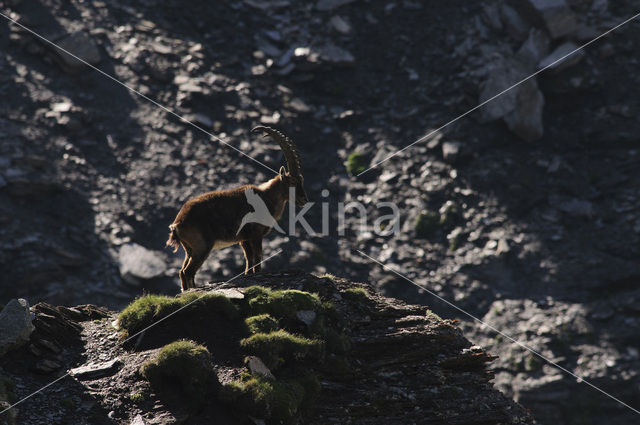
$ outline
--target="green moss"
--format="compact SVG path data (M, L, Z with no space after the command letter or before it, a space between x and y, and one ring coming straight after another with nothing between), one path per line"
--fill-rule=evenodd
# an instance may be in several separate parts
M160 349L156 357L140 367L140 374L149 381L151 385L156 391L174 395L176 388L180 389L180 398L192 407L197 407L206 401L207 391L212 388L211 384L215 384L212 364L209 351L203 346L188 340L180 340L167 345Z
M324 344L322 340L314 340L294 335L284 330L267 333L258 333L240 341L241 347L249 352L249 353L260 357L270 369L274 370L281 366L287 362L310 360L320 361L322 359Z
M334 281L338 278L336 276L330 273L325 273L317 277L321 278L328 279L332 281Z
M129 396L130 401L135 404L139 404L143 403L146 399L145 395L142 393L131 393Z
M252 316L244 320L249 332L253 334L260 333L267 333L275 331L279 328L277 320L268 314L259 314L261 315Z
M364 163L364 157L362 153L356 152L352 152L347 159L347 170L351 175L355 176L365 171L366 167Z
M438 214L431 211L422 211L416 219L414 226L417 236L422 238L426 238L432 235L438 228L440 224L440 218Z
M208 312L219 312L228 318L233 319L237 318L239 314L238 309L226 296L216 293L206 293L203 295L191 292L175 297L171 297L160 295L146 295L137 299L124 309L120 314L118 320L120 328L125 330L130 334L134 333L145 328L160 319L193 302L194 303L184 310L198 309Z
M355 288L349 288L345 290L342 294L347 300L364 303L370 301L369 293L366 289L359 287Z
M260 376L252 376L245 380L232 382L224 386L221 392L221 399L236 406L240 410L247 412L252 415L265 418L271 423L293 424L298 422L298 418L306 411L310 410L315 402L320 386L316 376L303 372L300 376L279 381Z
M251 315L268 314L279 320L286 319L295 319L297 311L306 310L312 310L318 312L322 311L322 303L317 295L306 292L295 290L272 290L262 287L255 286L248 288L245 292L245 296L248 300L249 310Z

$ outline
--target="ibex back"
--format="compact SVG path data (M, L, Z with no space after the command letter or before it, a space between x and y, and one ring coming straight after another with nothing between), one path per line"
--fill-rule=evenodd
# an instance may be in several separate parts
M245 185L234 189L209 192L188 200L181 209L171 225L167 246L173 246L176 252L181 244L185 252L185 258L179 274L183 291L195 287L195 274L205 261L212 249L221 249L237 243L241 245L246 261L245 274L260 272L262 257L262 240L281 216L289 196L290 187L294 189L296 205L302 206L308 202L304 187L300 156L294 142L273 128L258 126L251 131L262 132L276 140L284 153L288 168L281 167L278 175L266 182L259 185ZM252 205L261 205L258 198L263 202L270 216L265 219L266 211L260 211ZM256 220L252 215L262 218Z

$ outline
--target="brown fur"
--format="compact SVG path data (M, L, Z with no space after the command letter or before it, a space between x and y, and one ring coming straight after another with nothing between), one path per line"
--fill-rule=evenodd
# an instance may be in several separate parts
M194 276L217 243L219 247L240 243L246 259L245 274L259 272L262 259L262 239L272 228L256 223L247 223L237 235L236 233L244 216L253 210L246 200L245 191L251 188L263 200L272 216L277 220L281 217L289 195L289 187L296 187L296 203L300 205L307 202L302 183L302 177L293 177L281 167L280 174L262 185L245 185L234 189L209 192L188 200L183 206L170 226L170 233L166 245L177 249L180 244L185 252L185 258L179 274L183 291L195 287Z

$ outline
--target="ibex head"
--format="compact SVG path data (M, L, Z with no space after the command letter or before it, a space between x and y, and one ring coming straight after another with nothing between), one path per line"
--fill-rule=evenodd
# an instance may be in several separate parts
M293 141L280 132L272 128L263 126L258 126L252 129L252 132L262 132L272 137L280 146L285 157L288 169L281 167L279 171L280 178L286 186L295 188L295 201L297 206L303 206L308 202L308 198L304 188L304 178L302 174L302 167L300 155Z

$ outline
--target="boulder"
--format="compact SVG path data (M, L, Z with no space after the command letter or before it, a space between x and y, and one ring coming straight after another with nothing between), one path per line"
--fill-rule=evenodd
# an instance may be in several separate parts
M61 66L68 72L75 72L80 70L85 66L82 61L86 62L92 65L99 63L101 59L101 55L97 45L89 35L80 31L68 35L58 42L58 46L77 57L74 57L58 49L54 50Z
M479 103L486 102L502 92L502 94L489 102L481 108L481 119L485 122L492 121L503 118L510 130L526 141L534 141L543 135L542 113L544 104L544 98L538 87L537 81L532 78L510 89L515 84L521 81L529 75L525 65L514 59L506 59L501 57L491 65L487 73L487 79L483 85L480 95Z
M553 39L558 39L569 35L578 30L579 26L576 16L567 4L565 0L526 0L524 1L518 0L521 10L526 10L525 16L531 15L544 24Z
M160 254L147 249L140 245L132 243L122 246L119 253L120 271L121 275L125 281L131 284L136 285L140 284L142 280L152 279L160 276L164 274L166 270L166 263Z
M539 64L549 53L550 41L545 32L535 28L532 28L528 37L517 52L516 59L525 66L528 72L532 72L535 71Z
M31 318L28 302L24 299L11 299L0 313L0 357L12 349L20 346L28 341L30 336L34 329Z
M517 96L516 101L517 107L503 118L505 122L511 131L526 141L533 141L542 137L544 132L542 112L543 114L544 98L535 79L530 79L520 85L515 89Z
M551 70L558 72L577 64L584 58L585 54L583 50L576 50L578 47L574 42L566 42L557 47L554 51L539 62L538 67L540 69L547 67ZM560 60L561 58L565 59Z
M501 10L500 10L502 19L505 29L510 36L515 39L521 41L526 39L531 26L528 22L524 20L517 10L506 4L502 4Z

